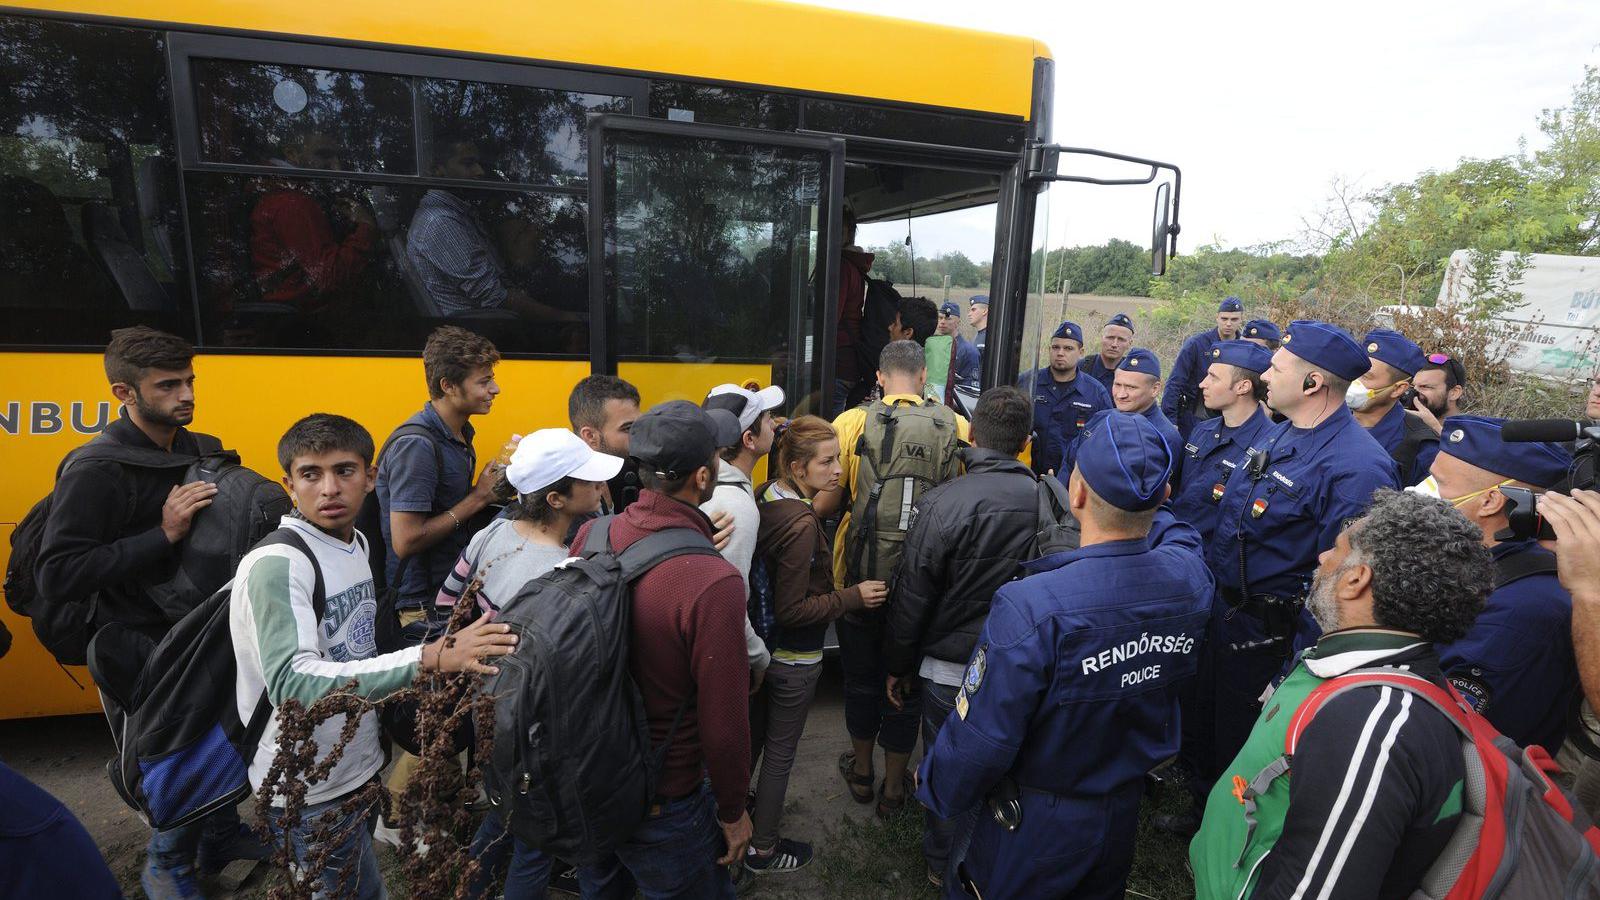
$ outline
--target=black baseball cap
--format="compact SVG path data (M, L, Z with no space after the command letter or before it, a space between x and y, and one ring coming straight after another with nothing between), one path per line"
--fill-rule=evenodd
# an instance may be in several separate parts
M680 478L707 464L718 448L738 445L742 433L737 417L727 410L706 410L687 400L675 400L655 405L634 422L630 437L630 454L645 468L667 478Z

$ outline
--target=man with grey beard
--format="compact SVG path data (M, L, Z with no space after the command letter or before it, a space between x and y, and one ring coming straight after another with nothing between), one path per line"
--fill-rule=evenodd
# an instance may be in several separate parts
M1268 699L1245 745L1210 792L1202 825L1189 850L1199 898L1279 898L1311 896L1341 900L1411 897L1462 821L1465 769L1457 726L1424 695L1448 689L1434 644L1458 640L1467 632L1493 586L1493 566L1478 529L1447 502L1418 494L1378 491L1367 514L1343 527L1332 547L1321 553L1308 606L1323 633ZM1400 679L1405 686L1356 682L1371 672ZM1330 684L1348 676L1339 690Z

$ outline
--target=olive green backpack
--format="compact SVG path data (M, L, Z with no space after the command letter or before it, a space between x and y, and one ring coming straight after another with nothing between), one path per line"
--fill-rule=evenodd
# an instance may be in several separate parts
M902 552L904 540L912 521L915 502L928 490L960 473L957 453L962 445L958 434L957 417L950 409L937 401L903 402L890 405L879 399L866 408L866 421L856 449L858 468L852 491L850 539L846 565L851 585L864 580L889 581Z

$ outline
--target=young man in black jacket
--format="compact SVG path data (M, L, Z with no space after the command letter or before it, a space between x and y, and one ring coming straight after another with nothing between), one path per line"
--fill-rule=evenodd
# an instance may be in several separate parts
M996 589L1017 575L1019 564L1033 557L1038 514L1038 482L1030 467L1017 459L1032 428L1033 408L1028 395L1013 386L1001 386L986 391L978 401L970 429L974 446L961 451L967 474L929 490L917 503L890 592L885 657L889 701L898 708L913 689L922 690L922 740L930 748L951 710ZM931 882L943 884L959 822L926 813L923 848Z
M217 489L204 481L182 483L186 467L148 468L92 459L70 465L58 479L40 547L35 579L43 602L51 604L93 604L87 630L91 634L109 623L119 624L155 645L183 613L162 608L149 596L144 587L169 580L176 573L180 547L199 511L210 505ZM121 415L96 439L192 458L221 446L215 438L187 430L195 411L193 347L184 339L143 326L114 330L103 361ZM197 824L152 835L141 883L147 895L155 899L199 897L191 866L197 855L202 869L218 870L234 859L263 859L267 850L240 822L236 810L228 807Z

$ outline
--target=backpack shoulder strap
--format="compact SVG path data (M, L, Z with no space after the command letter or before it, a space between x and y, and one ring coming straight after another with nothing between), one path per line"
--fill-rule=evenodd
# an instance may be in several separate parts
M1477 735L1468 717L1469 711L1454 689L1439 686L1418 675L1404 670L1382 667L1357 670L1328 679L1311 692L1295 712L1285 737L1285 753L1292 758L1300 738L1320 708L1333 698L1350 690L1362 687L1385 686L1405 691L1421 698L1439 711L1468 739L1476 743Z
M586 556L609 551L610 547L609 533L611 525L615 518L614 514L599 517L593 520L580 553Z
M263 538L256 546L285 545L302 552L309 561L314 575L314 584L312 600L315 616L319 623L324 614L326 606L325 585L322 572L315 554L302 536L291 528L280 527ZM264 687L250 719L246 725L245 746L253 751L258 745L273 712L273 706L270 701L268 691Z
M1495 576L1494 588L1498 589L1518 580L1535 575L1548 574L1553 575L1557 573L1557 559L1553 553L1531 549L1505 556L1494 560Z
M191 436L195 438L200 456L209 456L225 452L224 447L220 439L208 434L197 432L190 432Z
M707 555L720 557L708 538L699 532L685 527L674 527L649 535L634 543L617 555L624 580L633 581L666 560L682 555Z
M109 439L98 437L69 452L63 459L57 471L57 479L73 464L90 461L110 461L125 465L149 469L162 469L187 468L198 459L194 456L144 447L125 445Z
M384 442L383 446L374 462L376 466L381 460L383 455L396 440L403 437L420 436L427 439L434 452L436 467L436 471L442 471L443 465L443 449L432 429L422 423L414 422L406 422L397 427Z

